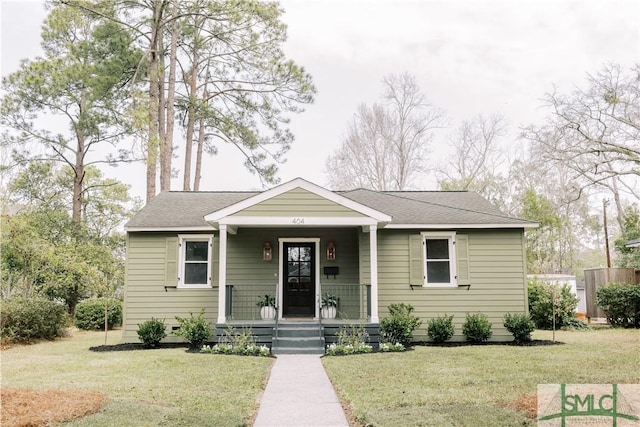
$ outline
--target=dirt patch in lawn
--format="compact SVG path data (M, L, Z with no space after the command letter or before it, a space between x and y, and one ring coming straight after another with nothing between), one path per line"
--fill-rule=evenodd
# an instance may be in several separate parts
M537 416L537 394L523 394L517 399L511 402L507 405L509 408L517 410L524 413L529 417L535 419Z
M50 425L83 417L96 412L106 403L106 396L98 392L88 392L57 390L42 390L2 388L0 392L2 405L1 425L5 427L34 427Z

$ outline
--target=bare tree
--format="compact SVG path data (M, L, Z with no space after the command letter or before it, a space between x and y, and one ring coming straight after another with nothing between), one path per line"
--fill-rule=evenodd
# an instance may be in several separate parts
M623 208L621 198L621 192L640 200L640 194L637 189L638 177L640 177L640 64L628 70L623 70L619 65L610 65L605 67L595 75L587 75L587 89L576 89L568 95L559 94L555 91L546 95L545 99L552 112L543 126L530 126L524 130L524 136L538 146L540 154L545 161L559 163L573 171L572 179L581 191L589 187L598 187L612 193L618 209L618 222L621 223Z
M499 145L500 139L505 136L507 129L507 123L503 116L498 114L494 114L488 117L479 115L472 120L466 120L462 122L450 139L454 152L444 168L437 169L438 181L441 190L469 190L476 191L494 202L498 202L505 190L504 185L505 176L499 170L506 160L506 155Z
M414 76L405 73L401 75L389 75L382 80L385 87L382 104L360 105L347 129L347 134L342 144L326 161L326 173L331 187L346 189L361 187L383 191L407 189L418 174L425 171L425 159L428 147L433 137L433 130L444 125L444 113L439 109L429 104L418 86Z

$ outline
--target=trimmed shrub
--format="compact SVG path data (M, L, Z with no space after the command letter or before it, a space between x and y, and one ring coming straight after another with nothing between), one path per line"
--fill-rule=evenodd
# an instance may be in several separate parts
M445 315L439 317L433 318L428 321L427 328L427 333L429 337L433 342L438 343L443 343L447 341L453 337L455 330L453 323L453 315L449 316Z
M536 279L531 279L528 283L528 294L529 310L531 317L537 328L542 329L553 329L553 307L554 291L556 295L555 322L556 329L562 328L568 324L571 319L575 318L575 313L579 299L571 292L571 288L566 284L560 287L553 284Z
M462 328L462 332L467 341L478 343L487 341L492 335L492 325L489 321L487 315L482 313L467 313L465 321Z
M139 338L143 343L145 347L150 348L156 347L160 342L163 339L167 336L166 332L166 328L164 320L155 319L152 317L151 319L146 321L141 324L138 324L138 328L137 333Z
M210 338L212 333L208 322L204 317L204 310L203 308L195 318L193 313L190 313L190 318L183 318L176 315L176 319L181 326L178 330L173 332L173 334L184 338L189 341L191 349L198 349Z
M88 330L104 330L105 318L105 304L107 307L107 323L108 329L112 329L117 326L120 326L122 322L122 302L114 298L93 298L82 301L76 306L75 315L75 324L79 329Z
M410 345L413 335L413 331L423 323L418 317L411 314L414 308L411 304L398 303L387 306L391 316L383 318L380 322L380 333L383 342L394 344L399 343L405 346Z
M36 339L53 339L63 335L64 329L69 323L69 318L64 306L51 300L40 298L10 298L2 301L0 305L0 334L6 341L29 343Z
M597 305L604 311L608 321L612 326L630 328L640 328L640 284L611 283L597 290Z
M520 313L505 313L503 326L514 336L515 343L522 343L531 341L531 333L535 330L535 325L530 316L531 315Z

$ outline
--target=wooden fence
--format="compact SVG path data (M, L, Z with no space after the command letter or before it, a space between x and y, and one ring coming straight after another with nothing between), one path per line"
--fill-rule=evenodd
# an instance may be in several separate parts
M604 318L605 314L596 304L596 293L598 289L608 284L613 282L634 284L640 282L640 270L637 271L632 268L594 268L594 269L584 269L586 306L587 312L587 318Z

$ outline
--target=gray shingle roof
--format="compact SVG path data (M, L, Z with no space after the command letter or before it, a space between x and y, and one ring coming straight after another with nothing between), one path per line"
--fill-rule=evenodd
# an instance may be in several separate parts
M460 191L440 192L436 191L380 192L362 189L347 191L341 191L336 193L355 202L387 214L393 218L391 224L475 225L484 225L497 224L515 226L533 224L527 221L508 216L478 194L473 192ZM257 192L165 192L158 195L132 218L126 225L127 228L190 228L211 226L203 219L206 215L261 193Z
M475 192L459 191L419 191L397 192L379 192L362 189L338 193L347 198L385 213L393 217L391 224L511 224L527 223L527 221L511 217L503 213L495 206Z
M125 227L188 227L211 226L203 219L206 215L258 194L258 192L163 192L156 196L127 223Z

